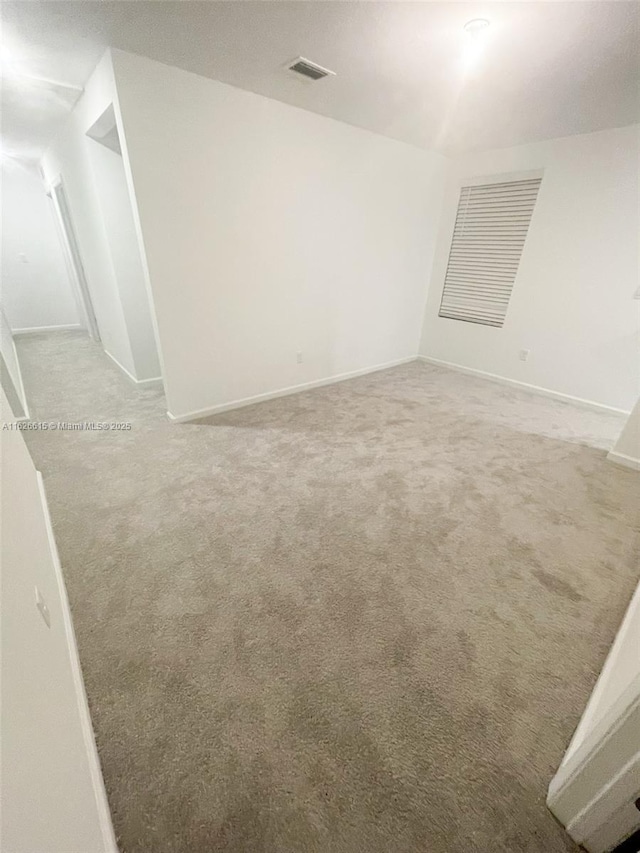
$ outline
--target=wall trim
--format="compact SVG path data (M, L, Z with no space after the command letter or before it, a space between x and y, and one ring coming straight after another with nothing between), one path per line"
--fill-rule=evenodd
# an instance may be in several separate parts
M499 383L529 391L532 393L570 403L591 409L628 416L631 411L614 407L546 388L466 366L418 354L417 359L424 362L476 376Z
M15 339L2 308L0 306L0 318L2 329L2 335L5 336L5 331L9 331L9 336L11 351L15 365L16 373L14 377L6 358L7 351L3 343L0 347L0 360L4 373L0 383L5 391L5 376L7 381L11 386L11 390L17 399L18 404L22 410L22 414L17 416L13 412L12 403L9 404L12 412L18 421L26 421L30 419L29 407L26 395L19 358L16 346Z
M572 758L596 723L595 715L600 706L601 701L609 685L611 676L615 666L615 662L627 642L631 642L630 638L635 624L640 615L640 584L638 584L628 604L617 632L581 718L575 730L562 761L557 775L561 772Z
M138 379L131 374L110 352L103 348L104 352L121 371L126 375L130 382L131 382L139 388L162 386L163 380L161 376L144 379Z
M640 755L634 737L640 723L640 676L636 676L600 720L596 722L569 758L563 762L549 786L546 803L548 807L576 842L583 845L592 838L596 838L602 829L609 829L610 818L631 802L636 794L637 771L640 766ZM614 835L603 845L587 845L593 853L602 853L624 839L624 835Z
M613 450L608 453L607 458L610 461L615 464L623 466L633 470L640 471L640 459L623 454Z
M84 327L80 324L63 324L65 325L42 326L20 328L16 329L12 329L12 335L26 335L46 332L65 331L73 330L75 331L84 330Z
M299 393L321 387L334 384L415 361L417 356L410 356L377 365L300 384L218 405L197 410L177 415L167 411L167 416L172 422L181 423L196 419L210 416L279 398Z
M115 836L98 753L80 664L76 639L65 585L50 516L43 479L40 472L36 471L37 482L44 516L46 531L56 579L63 618L65 636L72 673L79 716L82 729L86 755L90 772L104 849L105 853L119 853Z
M640 768L640 751L634 755L608 780L597 794L566 827L568 833L578 844L584 844L591 838L600 834L603 828L607 826L612 817L618 816L618 834L613 836L613 844L623 839L620 835L621 825L620 810L635 799L636 789L634 784L637 779ZM637 823L632 827L634 831L637 827ZM622 832L629 832L626 828Z

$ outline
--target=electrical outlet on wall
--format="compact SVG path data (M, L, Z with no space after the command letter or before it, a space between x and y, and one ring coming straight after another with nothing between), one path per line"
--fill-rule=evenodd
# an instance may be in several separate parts
M523 349L519 351L519 359L524 362L528 360L530 352L531 351L527 349Z
M299 365L300 364L303 362L303 353L300 351L299 350L296 354L296 361Z

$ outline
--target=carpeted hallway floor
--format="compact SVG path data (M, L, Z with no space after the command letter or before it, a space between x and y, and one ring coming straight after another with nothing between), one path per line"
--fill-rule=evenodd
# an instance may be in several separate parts
M639 477L606 461L603 449L620 428L620 420L418 363L186 425L169 424L160 392L135 390L94 344L75 332L17 340L33 419L131 421L130 432L27 432L33 459L43 473L68 590L114 824L123 853L550 853L577 850L545 808L545 791L568 743L638 578L633 549Z

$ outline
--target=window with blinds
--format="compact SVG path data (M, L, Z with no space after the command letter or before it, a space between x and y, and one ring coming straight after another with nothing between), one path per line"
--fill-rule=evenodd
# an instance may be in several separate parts
M441 317L499 327L503 324L540 185L541 177L526 180L467 186L461 189L455 225L439 313Z

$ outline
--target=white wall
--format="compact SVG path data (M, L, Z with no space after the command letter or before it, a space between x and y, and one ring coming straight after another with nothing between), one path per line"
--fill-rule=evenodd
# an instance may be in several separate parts
M159 330L169 410L175 417L416 355L441 198L444 158L266 98L133 55L114 50L113 57L124 136L143 235Z
M8 853L115 853L116 849L70 625L68 609L40 481L19 431L0 430L2 449L2 593L1 597L2 679L2 811L0 829L3 848ZM39 589L49 612L49 628L36 607L35 588ZM2 423L14 421L6 399L2 394Z
M13 331L30 328L76 325L80 324L78 308L70 282L60 241L56 230L51 201L46 196L43 182L35 167L12 162L2 165L2 260L1 265L3 310Z
M633 409L612 451L608 454L608 458L612 461L622 464L635 469L640 470L640 398Z
M160 367L143 270L122 157L97 141L86 140L96 183L98 201L101 209L130 344L135 376L139 379L147 379L160 376Z
M157 360L150 374L139 373L140 360L136 361L130 333L139 326L134 319L129 329L127 312L131 304L128 294L122 295L131 285L131 277L117 277L121 271L120 256L116 256L116 266L107 234L89 147L99 145L95 141L87 138L86 132L117 98L110 56L107 52L96 68L74 110L43 158L42 166L47 182L53 182L61 175L71 213L104 349L136 380L158 376ZM115 198L115 193L107 203L107 208ZM117 236L112 236L112 244L117 244ZM146 310L150 316L150 308L147 303Z
M14 414L20 418L27 418L29 413L19 360L13 336L4 312L0 306L0 383L11 404Z
M465 155L451 163L420 349L422 355L627 411L635 404L640 387L638 363L638 302L632 299L638 284L638 244L640 229L638 183L638 125L518 147ZM544 175L504 326L500 329L437 317L460 187L469 178L498 176L542 168ZM530 349L528 362L519 361L519 350Z

